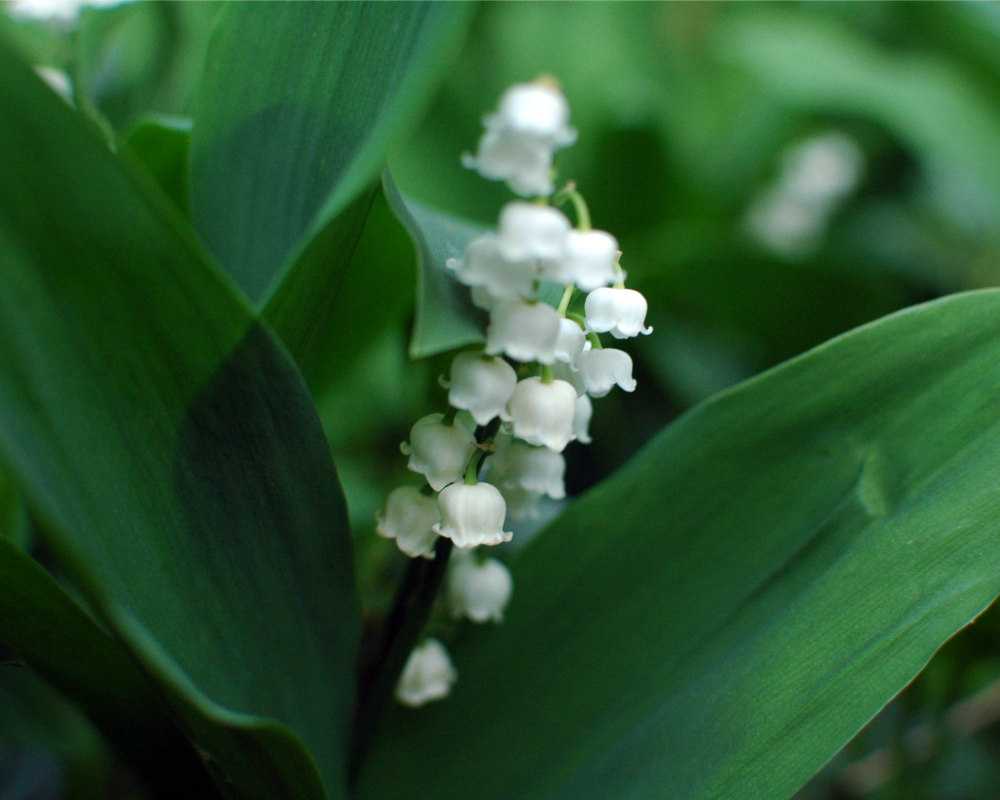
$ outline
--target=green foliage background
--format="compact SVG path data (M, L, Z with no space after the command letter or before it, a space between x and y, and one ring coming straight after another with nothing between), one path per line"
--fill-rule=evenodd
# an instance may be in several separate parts
M490 225L507 193L461 168L458 155L475 146L481 117L508 84L548 72L559 78L569 98L581 140L557 160L562 177L575 179L591 204L595 224L618 235L631 282L648 296L656 334L635 344L640 391L598 402L591 446L569 452L568 492L576 496L613 474L668 423L709 397L850 329L921 301L1000 284L1000 11L994 4L721 4L486 4L476 9L463 44L422 109L420 79L404 85L397 113L415 125L387 124L370 156L361 151L340 195L307 197L293 218L276 220L275 253L255 264L251 286L230 270L297 361L309 386L346 496L366 614L383 614L403 566L391 546L373 536L373 515L386 493L406 476L397 448L414 419L443 403L436 379L448 364L441 351L473 336L467 327L442 332L417 298L436 290L418 282L417 257L397 216L404 202L418 236L431 208L465 218L467 226ZM253 240L261 214L239 188L240 159L228 164L196 125L200 118L226 131L232 109L210 101L214 62L205 60L211 30L223 8L206 4L135 4L83 12L75 35L32 23L3 21L3 30L33 62L65 68L75 77L74 98L103 136L160 182L180 218L193 218L212 254L222 263ZM956 722L955 708L1000 678L1000 616L989 610L937 655L919 679L878 717L802 793L804 797L957 798L988 796L1000 783L998 727L986 722L971 729ZM832 217L815 249L784 257L760 245L746 232L747 209L775 179L788 146L831 129L852 136L866 156L862 181ZM23 732L3 749L3 767L23 781L59 774L84 797L97 772L113 782L118 770L89 724L43 684L20 675L2 687L25 701L0 708L0 729ZM992 356L975 340L953 349L919 336L928 314L898 328L913 343L908 358L928 357L971 382ZM300 119L287 136L266 142L276 175L297 159L293 144L306 137L319 154L340 121L331 104L329 119ZM910 439L937 435L919 421L877 455L855 453L841 465L880 471ZM269 34L263 17L213 44L219 60L228 48L252 70L253 53L242 46ZM516 612L477 661L503 660L531 631ZM892 372L901 344L881 345L866 381L888 374L921 397L920 374ZM250 347L294 396L306 396L269 340ZM419 775L421 750L390 756L384 777ZM14 491L5 506L20 547L31 539L30 525ZM845 361L822 391L832 404L849 401L837 394L854 361ZM985 330L995 309L964 305L949 325L977 319ZM335 68L322 50L304 49L294 69ZM54 721L40 732L19 722L31 701ZM699 449L690 420L667 441L674 450ZM227 337L235 339L250 323L243 307L227 310ZM454 732L458 704L431 711L431 724ZM544 566L573 554L569 542L533 552ZM240 726L201 708L182 711L222 730ZM332 263L351 266L334 295L322 282ZM391 139L390 178L377 185L378 149ZM993 553L982 540L959 567L960 575ZM817 613L835 614L838 596L817 591ZM434 260L442 246L425 232L419 248L425 261ZM703 734L717 751L719 732L708 709ZM212 215L220 197L233 199L233 217ZM765 430L771 409L765 398L753 420ZM816 482L849 479L818 465ZM307 225L317 225L309 247L294 249ZM322 332L297 328L306 308ZM233 97L234 120L255 101ZM944 557L930 549L913 562L932 564ZM567 540L588 524L580 508ZM532 599L541 607L558 602L539 589ZM780 692L781 686L752 684L747 692ZM686 602L682 593L662 600L669 610ZM743 532L752 539L769 535L749 522ZM647 457L636 469L670 470ZM279 273L296 279L270 294ZM35 553L58 572L58 561L43 549ZM269 83L249 86L265 104ZM407 41L420 39L423 21L415 20ZM517 702L502 692L481 704ZM977 475L985 493L997 475ZM749 422L734 411L733 430ZM736 475L729 499L743 491ZM830 442L844 433L831 425Z

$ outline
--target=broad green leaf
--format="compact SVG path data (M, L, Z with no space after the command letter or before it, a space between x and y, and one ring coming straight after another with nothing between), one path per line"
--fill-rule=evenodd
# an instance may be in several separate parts
M121 151L139 162L149 173L182 214L188 216L189 188L188 161L191 125L190 118L161 115L148 115L137 121L126 134L121 146Z
M68 800L98 800L109 797L108 755L98 734L81 714L29 670L12 665L0 665L0 796L7 800L42 800L46 798L64 798Z
M1000 591L1000 491L996 488L1000 464L1000 292L988 289L909 309L845 335L703 403L660 434L625 468L581 498L528 546L514 566L515 594L502 626L468 632L455 647L459 678L451 697L417 712L398 709L383 721L382 738L361 775L361 798L395 798L399 785L434 798L495 798L780 798L790 796L924 666L941 644L988 606Z
M433 209L402 195L387 171L383 177L383 190L393 211L409 233L417 253L418 281L415 324L410 344L410 355L417 359L450 350L463 345L483 341L483 316L471 302L468 288L461 285L446 271L446 261L452 257L461 257L467 243L483 232L482 226Z
M308 392L286 354L253 316L154 187L113 157L81 121L6 50L0 50L0 148L32 154L0 163L0 251L6 284L0 302L0 456L9 467L54 550L100 616L161 686L166 698L220 781L242 798L341 797L359 626L343 497Z
M102 8L84 6L81 10L75 38L74 78L76 99L80 107L101 114L116 131L125 129L141 115L150 113L179 114L190 113L196 82L201 73L210 34L223 3L203 1L190 3L131 2Z
M170 718L152 683L144 676L125 648L94 621L35 560L0 538L0 645L8 648L46 682L76 703L138 773L154 784L183 776L191 787L206 783L202 766Z
M406 3L235 3L224 10L209 50L207 70L197 98L192 146L192 208L196 226L208 245L252 300L294 303L297 311L271 315L283 340L300 341L300 325L308 330L340 280L364 221L363 195L381 168L388 147L423 104L438 75L445 69L471 8L470 4ZM337 244L340 252L310 253L316 236ZM345 219L333 221L346 210Z
M719 55L759 78L775 96L811 111L818 108L831 113L858 115L880 121L916 151L929 167L958 171L970 187L982 187L988 194L994 216L1000 209L1000 162L993 155L1000 135L1000 119L990 98L952 64L931 54L898 55L875 45L836 23L780 11L761 14L742 14L720 27L713 39Z

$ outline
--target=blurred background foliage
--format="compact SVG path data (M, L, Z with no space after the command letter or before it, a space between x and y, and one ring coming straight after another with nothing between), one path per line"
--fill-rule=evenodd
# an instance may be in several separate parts
M475 148L482 119L507 85L546 73L558 78L570 100L580 141L557 158L561 179L575 179L590 203L595 224L619 237L632 285L648 295L655 335L634 344L640 390L596 403L593 446L568 448L568 490L576 495L620 466L656 431L699 401L850 328L941 294L1000 284L1000 6L990 3L593 3L487 3L480 8L460 57L416 131L397 144L390 166L398 186L419 201L489 226L509 194L460 167L459 154ZM61 3L16 2L0 20L0 29L93 121L112 146L144 165L186 215L187 130L192 101L202 70L217 3L129 3L41 19L35 5L65 11ZM393 547L373 536L373 515L390 489L408 478L398 448L415 418L443 406L444 356L412 362L407 354L416 277L410 240L379 195L354 261L355 277L373 287L352 310L347 343L317 403L349 501L366 604L374 614L383 606L402 564ZM945 647L920 678L883 712L800 794L807 798L987 798L1000 793L1000 613L993 609ZM79 796L80 774L108 781L108 755L84 719L13 664L0 670L0 707L0 798ZM28 546L24 514L11 490L1 485L0 509L20 546ZM126 781L118 797L140 792Z

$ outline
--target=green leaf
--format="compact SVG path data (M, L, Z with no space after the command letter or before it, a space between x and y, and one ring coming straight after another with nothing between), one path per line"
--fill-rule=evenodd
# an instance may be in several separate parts
M0 161L0 255L6 281L0 304L0 451L56 553L94 608L154 679L221 782L242 798L341 797L359 623L344 500L308 393L290 360L218 272L160 194L109 153L81 121L8 52L0 49L0 146L7 152L31 152L31 157Z
M123 140L121 150L142 165L184 216L189 214L188 202L189 190L188 161L191 126L189 118L161 115L150 115L142 118L131 127Z
M210 248L253 301L264 301L280 292L277 302L296 307L271 317L283 339L298 342L300 325L308 329L339 283L365 219L363 194L381 169L390 142L399 136L425 101L438 75L449 66L449 58L471 9L471 4L404 3L256 3L230 5L223 13L210 48L207 71L197 99L192 146L192 205L195 224ZM327 255L322 259L309 251L312 240L322 233ZM338 244L340 261L328 254L331 242Z
M0 665L0 795L6 800L38 800L42 798L64 798L68 800L98 800L109 797L108 755L98 734L81 714L28 670L10 665Z
M409 353L415 358L422 358L469 344L483 341L483 314L472 304L468 288L458 284L445 268L448 258L461 256L469 241L484 232L482 226L432 209L402 195L387 171L383 177L383 190L396 216L409 233L417 253L418 281L416 317Z
M502 626L465 633L454 654L460 676L451 698L416 712L398 709L384 722L382 738L361 777L361 798L395 798L401 785L430 797L463 797L473 785L476 798L778 798L790 796L924 666L941 644L988 606L1000 591L1000 494L996 486L1000 466L1000 290L958 295L908 310L856 330L709 400L670 426L622 470L571 505L514 563L514 597Z
M877 46L835 22L781 12L755 13L738 15L720 27L713 39L716 51L729 62L736 63L763 82L779 98L812 111L818 108L834 113L856 115L878 120L915 150L928 167L959 172L967 193L970 186L985 189L994 215L1000 210L1000 164L993 154L1000 135L1000 118L991 99L953 64L930 54L900 55Z
M194 3L126 3L104 8L84 6L81 10L76 37L74 70L75 94L80 107L106 118L117 131L126 128L141 115L150 113L179 114L190 113L196 82L201 73L211 31L222 6L219 2L203 1Z

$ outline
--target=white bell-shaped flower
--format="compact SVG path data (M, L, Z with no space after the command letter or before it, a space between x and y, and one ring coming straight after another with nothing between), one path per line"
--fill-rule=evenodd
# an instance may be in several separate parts
M549 260L561 258L564 254L566 238L571 228L568 218L557 208L520 201L506 203L501 212L499 223L499 245L505 256L512 260L539 259Z
M534 83L511 86L503 95L497 112L486 117L483 122L486 129L479 143L476 155L463 155L462 164L476 170L485 178L507 181L512 190L521 195L549 195L554 189L551 175L554 150L573 143L577 134L568 126L569 108L564 96L552 82L539 81Z
M458 481L446 487L438 496L438 503L442 521L433 527L434 532L451 540L456 547L465 549L481 545L493 546L510 540L513 534L503 530L506 513L506 505L503 497L495 486L482 482L471 485Z
M577 367L583 379L588 394L593 397L604 397L616 385L626 392L633 392L636 387L636 382L632 376L633 364L631 357L624 351L612 348L591 348L589 342L577 360Z
M411 427L409 442L404 442L401 446L402 453L409 456L408 466L410 470L424 475L427 481L435 491L439 491L449 484L460 479L476 446L475 438L472 432L462 425L444 423L444 414L437 413L424 416Z
M574 363L576 359L583 350L586 338L583 329L573 320L562 318L560 322L560 329L555 348L555 360L570 364Z
M560 316L555 309L541 302L509 301L495 305L490 314L490 320L487 330L486 353L492 355L505 354L516 360L524 362L536 361L543 364L552 364L555 359L555 350L560 331Z
M473 304L477 307L486 311L490 311L501 299L492 294L485 286L475 286L470 288L470 296Z
M544 446L560 453L573 437L573 423L577 393L570 383L556 379L546 383L536 376L519 381L508 405L508 415L512 423L514 435L531 444Z
M456 554L449 566L447 585L447 599L452 615L457 618L463 616L477 623L491 621L500 622L512 594L513 584L511 574L505 565L492 557L479 562L474 556Z
M505 487L502 492L507 504L508 514L511 519L517 521L537 520L541 514L541 502L543 497L541 493L517 487Z
M631 289L602 287L589 293L585 302L586 323L589 330L600 333L610 332L617 340L652 333L653 327L645 327L645 319L647 311L647 301L641 293Z
M562 361L557 361L552 367L553 377L566 382L573 386L578 396L586 394L586 388L582 376L574 364L570 364Z
M530 83L514 85L507 89L501 98L498 113L485 121L486 126L496 125L552 146L567 146L576 140L576 132L568 126L570 112L568 102L554 81L544 79Z
M562 258L543 265L543 276L558 283L573 283L582 290L589 291L611 283L617 278L617 262L620 252L617 240L609 233L597 230L579 231L573 229L565 238L565 253Z
M432 701L446 697L457 679L457 672L444 646L437 639L427 639L413 650L408 658L397 685L395 695L398 701L404 705L412 707L418 707Z
M513 368L501 358L488 356L473 352L464 352L456 356L451 364L448 400L451 406L468 411L478 425L486 425L494 418L505 413L507 403L517 383L517 377Z
M588 395L583 394L577 397L573 425L574 439L583 444L590 444L592 440L589 431L589 426L593 411L592 401Z
M499 442L495 453L487 462L488 474L491 481L502 489L515 487L546 494L554 499L561 499L565 497L564 479L566 464L562 454L544 447L533 446L514 439L506 439Z
M376 531L381 536L395 540L399 549L408 556L434 559L434 547L437 537L432 527L441 520L436 497L422 494L416 487L405 486L394 489L388 496L384 510L376 514Z
M496 298L511 298L529 295L532 291L537 271L533 261L511 259L502 251L498 237L493 234L484 234L468 243L462 259L453 258L447 259L446 266L460 282L468 286L485 290L489 296Z

